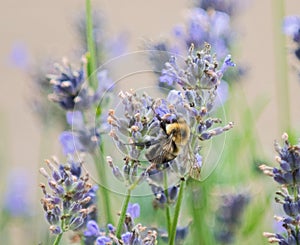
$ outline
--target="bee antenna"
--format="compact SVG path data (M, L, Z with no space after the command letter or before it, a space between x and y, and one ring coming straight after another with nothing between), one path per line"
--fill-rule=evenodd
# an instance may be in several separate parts
M157 114L154 108L155 101L154 100L151 106L151 108L154 114L160 122L161 120L162 122L162 119L158 113Z

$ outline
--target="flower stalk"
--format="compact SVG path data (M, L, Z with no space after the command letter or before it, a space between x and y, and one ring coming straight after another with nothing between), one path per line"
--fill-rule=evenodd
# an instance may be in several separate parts
M91 6L91 0L86 0L86 29L87 43L87 47L88 53L86 56L88 61L87 70L87 76L88 74L90 84L93 89L96 90L97 86L97 80L96 82L95 72L97 68L96 59L95 45L93 31L92 11Z
M165 208L167 224L167 229L169 235L171 232L171 220L170 209L168 203L167 204ZM168 186L167 177L167 173L168 172L164 171L164 192L167 200L169 200Z
M63 233L60 233L56 238L53 244L54 245L59 245L62 238Z
M116 235L119 239L121 236L122 230L125 219L126 214L128 206L131 196L131 190L129 189L128 188L127 193L122 205L122 209L121 211L119 220L116 231Z
M178 220L180 212L182 202L183 198L183 193L185 180L183 179L181 179L179 188L179 192L177 202L175 208L173 220L171 227L171 232L169 236L169 245L171 245L175 244L176 233Z
M98 175L99 180L101 181L101 185L99 186L99 190L101 193L102 198L103 202L103 206L105 211L106 221L109 223L113 222L112 213L111 211L110 198L109 192L107 188L107 179L106 172L104 166L103 148L103 146L104 145L100 144L99 149L99 153L94 156L94 160L96 167Z

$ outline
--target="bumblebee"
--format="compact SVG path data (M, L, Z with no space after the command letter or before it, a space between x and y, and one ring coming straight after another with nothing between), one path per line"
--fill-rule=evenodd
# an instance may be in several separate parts
M181 117L179 117L171 122L168 121L157 116L160 122L160 126L162 130L162 133L158 135L155 139L145 142L138 143L134 143L134 145L139 146L146 147L146 151L145 156L148 161L156 165L162 164L170 161L176 158L180 154L181 150L188 142L190 138L190 129L185 119Z

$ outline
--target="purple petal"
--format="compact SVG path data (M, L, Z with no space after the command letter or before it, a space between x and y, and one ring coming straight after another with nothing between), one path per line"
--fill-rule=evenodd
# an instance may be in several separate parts
M77 129L80 129L84 127L84 122L82 112L78 111L68 111L66 114L67 123L71 126Z
M97 238L96 243L98 245L105 245L109 242L111 242L111 239L107 237L103 236L101 236Z
M88 222L86 227L87 229L88 230L84 231L84 236L98 236L99 234L99 228L97 223L93 220L92 220Z
M134 203L134 204L129 203L127 210L127 214L128 212L133 219L134 219L140 216L140 207L138 203Z
M63 149L63 153L66 155L70 154L74 154L77 151L84 151L85 148L83 146L78 139L73 133L68 131L65 131L60 134L59 140L61 144Z
M130 240L132 236L133 235L129 232L127 232L121 235L121 237L122 241L126 244L129 244Z

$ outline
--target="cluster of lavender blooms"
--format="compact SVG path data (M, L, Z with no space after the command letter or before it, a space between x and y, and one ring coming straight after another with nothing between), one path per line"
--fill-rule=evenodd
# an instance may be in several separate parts
M104 93L106 93L106 98L111 90L112 79L108 78L107 70L98 71L97 75L98 85L96 90L94 91L88 83L85 69L86 61L83 57L80 69L74 70L73 68L65 58L63 61L63 65L55 64L57 70L57 74L50 74L47 76L53 87L53 93L49 94L49 99L59 104L62 109L66 110L66 118L67 124L73 129L70 131L63 131L60 136L60 141L62 145L64 154L73 154L76 152L85 152L94 153L100 142L100 136L105 130L105 124L101 123L99 127L95 127L95 125L84 120L83 114L89 110L94 108L100 100Z
M87 80L86 72L85 72L87 60L83 56L81 64L79 69L75 70L73 68L70 64L67 59L63 59L63 65L57 64L54 65L57 71L57 74L50 74L47 76L49 80L53 87L53 93L49 95L49 99L53 101L58 103L63 109L68 110L76 110L83 111L89 108L100 100L103 93L110 89L111 80L107 76L107 71L105 70L98 72L97 76L98 84L96 92L88 85Z
M231 27L231 18L234 12L233 10L238 8L236 2L238 1L220 1L195 1L195 7L190 8L187 13L185 23L175 26L172 32L172 41L167 42L163 41L147 44L149 49L156 52L150 52L149 58L154 67L155 71L159 74L163 68L165 62L169 60L172 54L180 55L185 53L185 50L193 44L197 49L203 46L205 42L209 43L213 46L213 51L217 54L219 59L224 59L231 49L235 36L234 32ZM159 81L161 86L168 88L167 84L162 83L161 78ZM237 77L236 74L230 73L230 78Z
M37 95L32 102L32 107L40 118L47 126L53 118L57 118L56 122L64 122L64 116L61 110L57 110L56 106L48 103L48 100L45 100L46 96L51 92L55 84L49 84L49 78L45 77L45 74L60 73L66 72L67 77L69 75L72 82L79 80L68 88L62 88L63 90L80 89L86 78L84 75L84 68L86 65L86 58L82 59L80 68L74 71L66 59L63 59L63 65L55 64L53 69L53 64L56 58L52 57L47 57L46 59L38 61L36 67L29 71L31 77L34 83ZM105 24L100 11L94 11L92 16L93 32L93 38L95 45L96 52L95 53L97 64L101 64L108 59L119 55L125 52L128 38L125 32L113 37L107 37L104 32L105 28ZM96 97L102 94L97 91L93 92L89 89L81 92L81 96L74 101L70 98L65 98L57 97L57 95L51 95L52 99L57 101L63 109L71 110L72 105L74 102L76 107L85 109L97 99ZM80 40L79 46L72 55L76 57L80 61L80 57L87 52L86 21L86 15L82 13L76 16L73 26ZM107 71L98 74L98 80L101 87L102 91L106 91L105 86L111 83L100 81L102 79L106 79ZM59 79L64 79L63 75L62 77L55 77ZM91 93L95 94L94 99ZM69 102L65 99L70 99ZM83 93L88 92L87 95Z
M280 184L280 189L276 193L275 201L281 205L284 212L284 216L275 216L276 221L281 223L284 231L281 233L276 233L264 232L264 236L267 237L270 243L274 243L276 242L281 245L300 244L299 222L300 216L299 201L300 195L299 191L300 181L300 145L291 145L288 139L288 135L285 133L281 136L284 142L282 147L275 141L275 149L278 154L276 160L280 167L270 167L265 165L261 165L260 168L263 172L265 174L272 177L274 181Z
M54 234L58 235L69 230L76 231L78 232L84 228L87 221L91 219L95 219L96 205L95 207L97 186L92 186L89 182L89 177L88 173L82 174L82 163L71 161L69 161L65 164L60 163L55 157L51 160L45 160L50 172L49 174L44 168L40 168L40 172L47 180L50 191L47 191L46 185L41 182L40 186L44 195L45 196L41 199L41 203L45 212L45 217L50 226L50 231Z
M228 67L236 66L228 55L220 68L217 61L211 53L211 49L209 44L205 44L204 48L199 50L195 50L192 44L184 64L177 63L176 57L171 57L170 62L167 62L163 71L163 76L179 90L171 90L165 99L159 98L153 98L145 93L139 95L133 91L127 92L120 92L119 96L124 108L123 115L117 115L116 110L111 110L108 118L108 122L112 127L110 134L119 150L125 155L125 162L122 170L114 163L110 157L108 161L114 175L120 180L126 183L130 190L143 180L147 180L151 187L157 200L160 200L162 204L166 202L173 202L177 194L177 185L178 181L189 176L200 180L200 173L202 165L202 157L200 153L201 141L207 140L232 128L233 124L231 122L224 126L213 128L214 124L221 123L221 119L211 118L210 114L213 108L222 76ZM186 145L182 145L181 154L179 154L172 160L159 164L149 164L147 153L147 148L154 142L158 141L164 133L161 127L161 120L165 120L169 122L177 122L179 118L183 118L191 132L191 135ZM164 174L162 170L166 171L168 178L168 184L164 183ZM149 142L150 145L143 146L143 142ZM167 186L169 191L163 191Z
M249 201L249 195L242 193L238 194L227 194L222 196L221 205L218 209L216 213L216 223L217 229L215 232L215 240L223 244L233 244L235 237L235 233L239 226L241 222L242 215Z
M298 60L300 60L300 16L289 16L284 19L283 28L284 32L287 36L291 37L295 45L294 52L295 55Z
M135 225L134 220L140 216L140 208L139 204L135 203L133 204L129 203L126 214L125 219L123 226L123 231L120 239L116 235L116 228L112 224L108 224L106 229L100 229L97 223L93 220L89 221L83 234L84 236L84 243L87 245L91 245L95 244L100 245L110 244L123 245L135 244L140 245L153 245L157 243L157 234L156 230L152 230L148 229L140 224L140 223Z
M226 0L228 1L220 0L194 0L194 5L207 11L211 9L215 9L214 10L226 13L231 16L235 15L237 10L239 10L241 6L238 5L241 3L241 2L237 0Z

